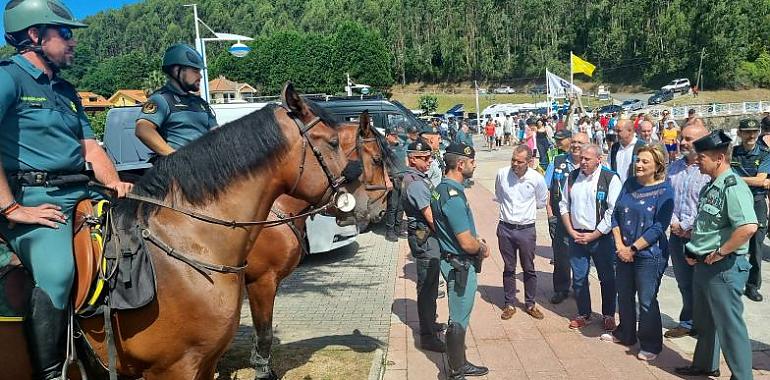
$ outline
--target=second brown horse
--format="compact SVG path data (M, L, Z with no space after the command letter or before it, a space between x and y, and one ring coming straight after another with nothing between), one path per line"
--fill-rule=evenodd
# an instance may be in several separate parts
M275 297L281 281L292 273L299 263L303 254L303 238L295 231L304 231L306 218L301 218L294 221L294 226L284 225L263 229L248 255L245 277L246 285L256 337L250 361L256 372L256 379L278 379L271 367L271 352L273 337L272 321ZM357 203L355 217L360 227L379 219L386 206L387 193L391 189L386 171L393 158L382 137L371 127L369 114L365 112L359 117L359 124L350 123L341 125L338 129L341 147L350 160L360 160L364 167L357 188L355 183L347 188L353 187ZM295 215L308 207L308 203L289 196L280 196L272 208L280 214Z

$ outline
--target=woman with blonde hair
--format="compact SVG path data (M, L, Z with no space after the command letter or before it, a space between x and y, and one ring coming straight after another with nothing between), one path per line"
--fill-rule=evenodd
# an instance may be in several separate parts
M602 335L601 340L632 346L639 340L640 348L637 359L647 361L654 360L662 350L662 324L657 296L662 277L668 262L668 244L665 232L671 221L674 205L674 193L669 181L666 180L665 153L655 146L646 145L638 150L635 166L635 177L630 177L625 183L615 204L612 221L617 256L616 271L616 282L620 323L615 331ZM637 317L637 296L639 301L639 312Z

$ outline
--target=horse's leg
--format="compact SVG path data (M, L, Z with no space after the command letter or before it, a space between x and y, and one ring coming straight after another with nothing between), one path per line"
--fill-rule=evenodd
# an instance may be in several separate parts
M246 285L255 333L254 347L252 349L250 361L256 372L255 379L278 379L271 367L270 358L273 336L272 321L274 302L278 285L278 280L275 272L271 271L263 274Z

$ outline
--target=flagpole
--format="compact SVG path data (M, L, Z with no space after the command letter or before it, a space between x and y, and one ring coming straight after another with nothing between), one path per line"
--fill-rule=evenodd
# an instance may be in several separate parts
M550 93L550 89L548 83L548 71L547 66L545 70L546 74L546 95L547 111L547 115L551 117L551 112Z
M570 51L570 64L569 62L570 68L570 76L571 92L574 98L574 74L572 62L572 57L573 53L574 52Z

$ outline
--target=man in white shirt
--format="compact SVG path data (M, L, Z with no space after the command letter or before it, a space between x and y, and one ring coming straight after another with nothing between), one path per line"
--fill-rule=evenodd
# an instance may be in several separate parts
M559 204L560 212L566 231L572 238L569 248L572 273L572 285L579 314L570 321L569 328L579 329L591 322L591 304L588 278L591 258L597 270L601 288L602 302L603 328L607 331L615 330L616 295L614 262L615 258L614 242L611 233L611 220L615 203L622 187L621 181L615 173L600 166L601 153L599 146L588 144L581 149L580 168L570 173L562 193L564 194Z
M618 143L614 144L611 149L609 158L610 168L620 176L621 185L629 176L633 176L635 172L635 162L636 152L644 145L644 141L637 139L634 130L633 122L629 120L622 120L618 122L616 129L618 138Z
M535 305L537 281L534 263L536 244L536 232L535 227L536 209L546 207L548 192L544 178L541 174L530 168L533 154L527 145L517 145L513 151L511 166L500 169L497 175L495 185L496 200L500 205L500 220L497 230L499 248L504 262L503 285L505 296L505 304L501 318L505 320L509 319L517 312L514 306L516 290L515 273L518 253L524 273L525 301L525 311L534 318L543 319L544 315Z

